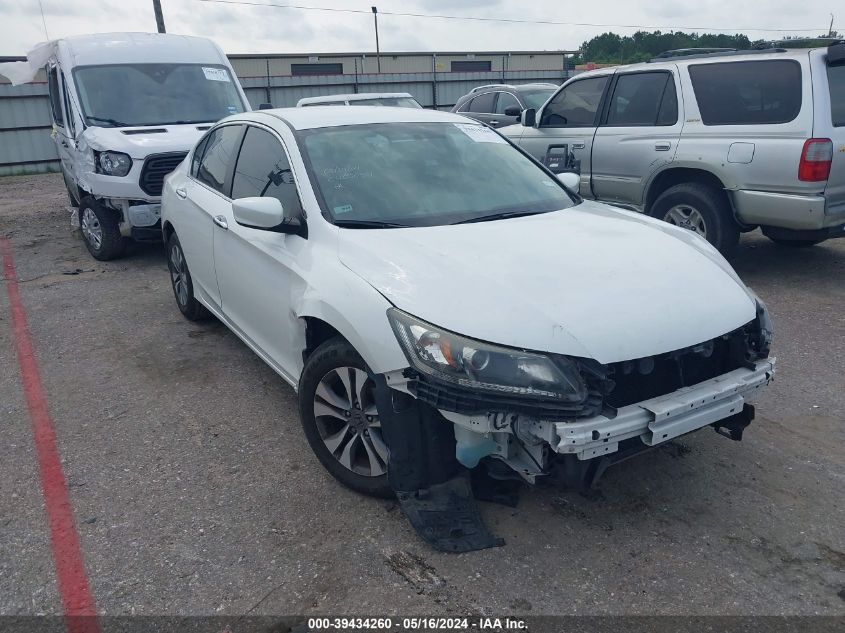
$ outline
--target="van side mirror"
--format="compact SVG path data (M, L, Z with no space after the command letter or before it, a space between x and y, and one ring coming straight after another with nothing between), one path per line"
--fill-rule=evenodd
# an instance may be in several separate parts
M262 103L260 104L259 105L259 110L264 110L273 109L273 105L270 103Z
M295 234L307 239L307 226L302 218L286 218L283 206L278 199L271 197L248 197L233 200L232 205L233 215L236 222L244 227L275 232L285 234Z
M521 117L520 121L523 126L530 127L534 127L536 123L536 109L532 108L529 108L521 112Z
M520 117L522 110L518 105L512 105L505 108L504 112L505 116L514 117Z

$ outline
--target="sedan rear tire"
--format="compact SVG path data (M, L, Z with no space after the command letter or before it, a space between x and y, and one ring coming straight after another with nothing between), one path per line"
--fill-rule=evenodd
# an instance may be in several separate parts
M171 277L171 283L178 308L188 321L195 321L207 318L210 314L206 308L197 300L194 294L192 279L183 250L177 236L174 232L168 239L166 247L168 269Z

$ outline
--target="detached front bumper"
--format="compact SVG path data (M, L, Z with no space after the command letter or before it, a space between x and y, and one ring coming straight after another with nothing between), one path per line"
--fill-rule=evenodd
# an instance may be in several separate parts
M646 446L653 446L735 415L743 410L746 398L771 381L774 375L776 358L758 361L753 369L742 368L668 394L621 408L613 418L599 415L573 422L558 422L532 421L526 431L543 440L558 454L574 454L582 461L614 453L619 450L620 441L639 437Z

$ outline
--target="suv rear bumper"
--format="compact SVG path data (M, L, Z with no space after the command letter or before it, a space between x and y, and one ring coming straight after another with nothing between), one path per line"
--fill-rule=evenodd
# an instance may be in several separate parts
M771 226L794 230L818 230L845 224L845 207L839 205L833 213L827 208L826 199L821 195L802 195L746 190L730 191L737 217L743 224Z

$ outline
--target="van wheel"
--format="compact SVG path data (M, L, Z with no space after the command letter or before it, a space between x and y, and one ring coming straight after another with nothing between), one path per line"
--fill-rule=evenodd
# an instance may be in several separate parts
M334 338L320 345L309 357L299 381L298 393L300 418L309 444L322 465L341 483L358 492L376 497L389 498L393 496L387 477L388 449L383 437L375 400L375 385L362 358L350 344L341 338Z
M724 255L730 254L739 242L740 228L731 216L730 208L722 193L714 188L696 183L683 183L669 188L660 195L651 207L650 215L674 225L693 231L706 239Z
M121 235L118 220L116 213L102 206L95 200L89 197L82 200L79 207L80 228L87 248L94 258L103 261L119 258L124 252L127 240Z
M192 280L184 254L177 236L174 232L167 241L166 249L168 269L170 273L172 286L177 305L183 316L190 321L196 321L207 318L210 314L206 308L195 298Z

